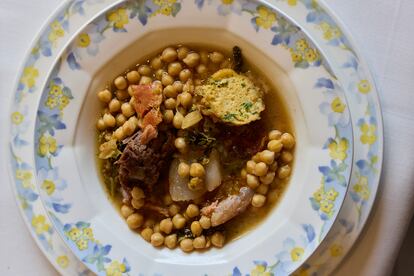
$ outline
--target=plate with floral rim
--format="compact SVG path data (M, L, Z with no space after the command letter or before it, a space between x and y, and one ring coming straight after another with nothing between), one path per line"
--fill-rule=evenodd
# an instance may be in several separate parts
M299 237L299 239L292 239L294 238L285 239L286 247L277 254L276 260L273 260L274 265L266 265L272 263L272 260L266 260L265 258L253 260L249 263L256 265L256 270L259 271L261 270L278 273L287 273L291 272L300 265L301 262L306 259L309 254L299 254L297 258L289 260L289 258L286 259L286 253L291 252L295 249L297 251L303 248L307 249L308 244L314 241L315 237L311 238L314 236L314 230L309 230L314 227L311 223L307 224L303 223L303 228L304 232L303 236L304 238L302 242L299 246L297 244L298 240L303 237ZM280 32L280 25L277 25L283 20L279 19L279 22L271 22L270 26L267 25L267 21L261 21L256 19L261 19L261 16L267 16L269 21L274 21L273 14L280 14L283 10L282 8L274 13L271 12L270 7L260 3L260 6L257 3L256 6L252 5L249 13L255 15L254 13L255 11L257 15L252 17L255 18L255 22L261 22L252 27L260 29L263 32L266 30L266 27L270 28L274 24L272 32L274 32L270 37L271 45L276 46L282 43L284 42L278 42L285 34ZM329 196L329 189L325 189L330 186L324 182L330 178L322 173L322 183L320 187L319 186L315 193L309 196L309 200L311 207L317 214L320 219L324 219L329 221L324 215L323 209L323 205L320 204L321 198L317 196L324 196L325 193L328 193L325 196ZM237 15L241 10L231 3L223 4L225 3L216 3L207 1L205 4L204 1L196 1L194 4L198 10L203 10L207 6L209 6L221 16L225 16L225 13L231 14L234 11ZM98 267L92 267L92 269L98 272L105 272L111 271L111 269L117 265L119 270L124 270L120 272L129 272L132 268L126 260L121 261L113 261L106 264L102 264L104 265L103 270L98 270L97 271ZM59 151L61 145L53 142L53 136L48 129L47 137L43 138L43 144L47 144L48 151L52 154ZM333 79L329 82L327 77L322 80L320 77L316 79L320 81L315 83L315 87L318 88L326 89L328 94L330 89L335 90L333 85L337 82ZM67 205L52 201L48 200L47 196L43 198L46 208L52 208L47 211L51 211L51 213L56 212L56 208L61 211L66 209ZM88 245L91 243L91 248L93 248L92 253L98 254L98 255L102 253L106 256L108 252L105 251L110 251L107 246L103 246L99 247L100 243L91 239L87 241ZM42 179L44 183L44 177L49 178L57 183L60 183L60 187L65 186L59 178L54 178L57 173L52 170L48 174L43 173L37 177L41 178L42 175L43 177ZM53 118L54 122L49 122L53 125L52 127L52 131L56 131L57 133L61 130L59 122L59 114L55 113L48 117ZM375 123L370 120L368 124L361 121L359 123L362 133L365 134L370 131L370 127ZM338 142L334 143L329 143L326 148L329 153L337 151L341 141L341 137L340 136ZM242 265L235 265L231 271L236 275L242 273L242 271L249 271L249 268ZM76 226L75 228L79 229L83 232L85 232L85 237L88 237L89 233L87 232L90 230L84 231L84 230L90 228L79 222L74 224ZM361 90L365 91L367 90L371 90L372 87L369 86L369 83L361 83L363 84L357 87L361 92L363 94ZM52 79L54 82L54 84L61 85L63 90L67 87L61 82L55 78L49 78L48 81L49 83ZM297 67L304 70L307 68L301 68L301 66L314 67L318 68L319 67L324 67L315 63L306 65L300 64ZM372 142L372 136L370 139L369 135L364 135L365 139L359 138L364 145L364 141ZM318 241L319 243L322 239L322 238L328 231L322 229L320 232L321 234ZM328 168L330 164L331 168L329 169L335 168L331 161L329 165L323 167L328 167L325 169L321 169L326 171L328 176ZM294 7L296 4L301 5L301 3L295 3L291 2L292 3L288 3L287 7L290 8ZM295 43L290 45L279 45L285 47L295 47ZM183 7L183 3L180 3L180 12L185 11ZM244 1L238 1L239 4L247 4L251 4L251 2L247 3ZM50 92L50 86L48 87L46 83L45 91ZM43 100L47 100L47 94L43 93ZM66 56L70 56L71 50L69 45L67 53L70 53ZM143 24L142 18L138 18L139 24ZM23 80L27 85L30 84L30 79L29 77L29 81ZM40 139L43 132L37 137L40 144ZM59 220L57 218L54 224L58 224ZM30 72L26 69L27 74L25 74L30 76ZM24 112L16 111L24 116ZM241 5L242 9L247 10L246 8L247 6L244 7ZM24 166L24 170L25 169L29 170L29 167ZM260 7L266 7L269 9L265 11L265 9ZM332 66L332 71L335 72L333 64ZM302 39L302 37L297 38L295 42L300 39ZM354 193L361 190L357 188L357 189ZM332 218L331 222L334 223L334 218ZM117 7L117 11L122 8ZM61 64L59 64L58 68L61 68ZM71 94L65 94L65 96L69 96ZM56 218L52 216L52 221ZM306 3L303 3L302 4L306 7ZM294 57L292 54L292 63ZM349 141L353 139L348 137ZM40 192L42 198L43 197L42 192ZM313 62L312 58L308 59ZM99 263L95 260L96 265ZM308 45L312 45L310 41ZM80 65L83 63L79 62L78 64ZM179 18L178 14L177 17L175 20ZM326 114L327 116L331 115L332 114ZM309 266L306 263L305 267ZM39 164L42 163L40 159ZM336 212L340 210L337 208ZM256 271L253 269L252 273ZM128 8L126 8L126 9L128 13ZM19 117L17 114L15 117ZM373 144L377 141L375 141L371 144ZM353 154L349 154L350 157ZM57 225L56 228L60 228ZM36 75L35 73L31 76ZM277 26L279 28L279 32L278 30ZM341 79L338 77L339 81ZM334 96L331 100L335 98ZM379 136L381 140L381 136L379 135ZM56 139L60 141L57 137ZM40 145L38 143L37 147ZM283 6L283 3L280 4ZM24 142L24 139L21 140ZM283 18L282 16L279 18ZM304 55L304 59L306 58ZM330 71L329 69L326 71ZM369 91L365 93L369 93ZM92 243L96 242L96 244ZM214 271L212 274L214 275ZM148 20L151 21L152 19ZM259 28L262 27L263 29ZM293 49L297 50L296 48ZM36 78L37 76L33 77ZM351 114L352 116L352 109ZM294 14L294 12L291 13ZM259 32L259 30L256 31ZM70 108L70 102L69 105ZM328 120L334 120L330 119Z

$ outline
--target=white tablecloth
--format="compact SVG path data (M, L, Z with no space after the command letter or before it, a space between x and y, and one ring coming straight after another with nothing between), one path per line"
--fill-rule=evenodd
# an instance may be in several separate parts
M391 273L395 259L414 210L414 60L414 0L328 0L328 4L347 25L362 53L367 59L380 90L385 124L385 161L381 187L375 209L366 228L357 245L335 274L340 275L387 275ZM31 41L45 20L61 2L61 0L0 0L0 184L0 275L57 275L55 271L33 241L21 218L14 200L6 171L4 145L7 131L3 125L5 120L9 120L8 110L11 98L12 90L18 68Z

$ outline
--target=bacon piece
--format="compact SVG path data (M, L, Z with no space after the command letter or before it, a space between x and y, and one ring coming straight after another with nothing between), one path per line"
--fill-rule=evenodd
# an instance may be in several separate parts
M132 86L134 101L134 107L136 111L141 117L148 111L152 108L158 108L160 105L162 101L162 95L154 93L151 85L134 85Z
M148 144L148 142L157 137L158 133L155 127L151 125L147 125L144 129L140 137L140 138L139 142L144 145Z
M148 125L152 125L154 128L158 127L156 126L162 122L162 115L159 110L153 109L152 109L144 116L142 126L145 129Z
M216 201L207 206L203 207L201 210L201 214L208 217L211 217L212 213L214 212L217 207L218 203L218 200L216 200Z

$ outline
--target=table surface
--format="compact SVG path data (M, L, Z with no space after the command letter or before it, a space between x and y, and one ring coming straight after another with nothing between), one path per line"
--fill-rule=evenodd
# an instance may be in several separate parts
M380 91L385 125L385 159L381 185L375 208L358 242L335 275L389 275L391 271L414 210L414 144L410 140L414 135L414 110L412 101L414 89L414 25L411 21L414 16L414 0L330 0L328 5L341 19L351 32L359 49L368 62ZM12 91L18 68L32 40L45 20L63 0L0 0L0 145L4 145L7 133L3 124L9 119L8 112ZM56 275L57 273L40 251L31 237L18 211L7 175L5 153L0 151L0 170L2 191L0 195L0 239L3 243L0 247L0 275Z

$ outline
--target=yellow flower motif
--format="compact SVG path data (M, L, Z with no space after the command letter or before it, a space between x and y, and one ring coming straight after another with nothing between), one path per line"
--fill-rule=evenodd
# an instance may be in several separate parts
M266 272L266 267L262 265L256 265L252 270L250 274L252 276L270 276L273 275L269 272Z
M55 190L55 183L52 181L47 179L45 180L44 180L41 186L42 189L45 190L48 195L54 194L53 193Z
M31 223L34 228L34 229L37 234L41 234L48 231L50 227L51 226L46 223L46 219L45 216L41 215L39 215L33 217Z
M327 22L323 21L319 24L319 25L323 32L324 32L328 31L331 27L330 26Z
M59 101L55 98L57 97L48 97L46 102L46 106L51 109L53 109L57 106L58 102Z
M13 124L18 125L22 122L24 118L23 114L20 114L22 113L16 111L11 114L11 119Z
M377 139L375 134L376 130L376 126L372 124L363 123L360 127L362 134L360 138L360 139L363 144L367 144L371 145L371 144L375 143L376 139Z
M257 8L258 14L258 16L255 21L256 21L257 26L259 26L265 29L269 29L276 20L276 14L266 7L264 6L260 6Z
M41 156L45 156L49 153L53 154L54 153L56 152L57 148L57 144L56 140L52 137L51 136L47 137L44 135L42 135L39 140L39 153Z
M32 88L35 84L35 80L38 76L39 75L38 71L35 67L31 66L27 66L29 67L25 67L23 71L23 75L19 82L21 82L27 86L28 88Z
M88 239L91 240L93 239L93 233L92 229L88 227L89 228L84 228L82 231L82 235Z
M122 272L123 274L126 270L126 268L125 264L121 263L120 263L117 261L112 261L108 267L106 269L106 275L109 276L122 276Z
M59 31L63 30L61 23L58 21L56 20L52 22L50 26L53 32L54 31Z
M301 62L303 59L302 54L300 52L296 51L295 51L292 49L290 49L291 57L293 62L296 63Z
M113 23L115 28L121 29L125 27L123 26L129 23L127 11L125 8L119 8L118 10L112 11L107 14L107 20Z
M56 260L57 264L62 268L67 268L69 264L69 258L65 255L60 255L62 256L58 256Z
M53 43L57 41L57 39L64 36L64 31L62 27L61 23L56 20L55 21L51 23L50 28L51 26L51 31L48 35L48 40Z
M82 250L80 251L87 249L88 247L88 240L83 238L82 238L78 240L77 239L76 244L79 250Z
M49 91L49 94L53 96L58 96L62 95L62 90L60 86L56 85L52 85Z
M365 94L369 93L371 90L371 86L368 80L361 80L358 84L358 89L360 93Z
M292 6L296 6L297 2L297 0L289 0L287 1L288 5Z
M77 39L77 43L78 47L85 48L89 46L90 44L90 38L88 34L87 33L83 33L79 35Z
M337 244L333 244L330 248L330 255L333 257L338 257L342 255L343 253L343 249L341 245Z
M362 199L365 200L365 201L369 199L370 193L368 185L368 178L364 176L360 176L357 183L353 186L353 191L358 194L359 194Z
M31 188L32 186L31 181L32 177L32 173L30 171L20 170L16 170L15 174L17 179L21 180L22 182L22 186L25 188Z
M292 261L297 262L295 261L300 261L302 258L304 253L304 249L301 247L296 247L291 250L290 254Z
M324 191L322 187L319 189L315 192L314 192L313 196L316 201L319 202L323 199L324 193Z
M68 233L69 237L72 241L76 241L77 240L81 237L81 233L79 229L77 228L72 228Z
M334 188L331 188L326 194L326 199L330 200L331 201L335 201L336 197L337 199L338 193Z
M311 63L317 60L318 56L318 54L316 50L310 48L305 51L305 59L310 63Z
M322 200L320 203L320 207L321 211L327 214L329 214L331 211L333 207L333 204L328 200Z
M348 148L348 141L346 138L342 138L341 140L340 138L339 144L337 141L333 141L328 145L330 157L334 159L345 160L347 156L347 154L346 152Z
M171 15L172 11L172 7L168 5L165 5L161 7L159 11L161 14L166 15L166 16Z
M336 112L337 113L343 113L346 107L346 106L339 97L337 97L332 101L331 106L332 111Z
M225 5L230 5L235 1L233 0L221 0L221 2Z
M60 110L63 110L69 103L69 98L66 96L62 96L59 101L60 102L59 107Z
M301 39L299 40L295 43L296 45L297 50L303 52L309 47L308 43L305 39Z

